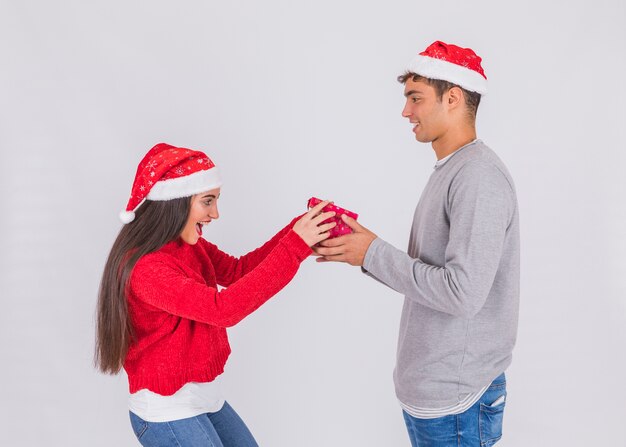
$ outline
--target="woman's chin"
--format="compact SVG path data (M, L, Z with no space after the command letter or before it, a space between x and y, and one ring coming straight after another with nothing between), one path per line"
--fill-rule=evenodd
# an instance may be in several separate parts
M198 241L200 237L200 236L196 234L191 235L187 235L183 234L181 236L182 241L190 245L195 245Z

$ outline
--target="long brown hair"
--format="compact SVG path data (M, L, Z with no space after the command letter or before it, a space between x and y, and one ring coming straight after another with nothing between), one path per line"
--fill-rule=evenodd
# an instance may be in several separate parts
M126 291L131 272L138 260L144 255L157 250L180 235L186 223L190 208L191 196L167 201L147 201L137 209L134 221L122 227L113 245L106 262L99 290L96 321L95 365L103 373L116 374L121 370L133 335L132 325L128 313Z

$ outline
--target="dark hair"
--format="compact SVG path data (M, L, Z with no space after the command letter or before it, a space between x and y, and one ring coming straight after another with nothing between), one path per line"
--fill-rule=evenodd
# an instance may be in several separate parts
M397 77L398 82L405 84L410 77L414 82L423 81L435 89L438 99L441 100L442 96L453 87L457 87L462 90L467 108L469 113L469 117L473 120L475 120L478 107L482 96L478 93L469 91L456 84L447 81L428 78L411 72L407 72Z
M105 265L99 289L97 308L96 325L95 365L103 373L116 374L121 370L133 333L132 324L129 317L126 292L131 272L138 260L144 255L157 250L180 235L186 223L190 209L191 197L187 197L165 201L147 201L137 209L134 221L122 227L112 247Z

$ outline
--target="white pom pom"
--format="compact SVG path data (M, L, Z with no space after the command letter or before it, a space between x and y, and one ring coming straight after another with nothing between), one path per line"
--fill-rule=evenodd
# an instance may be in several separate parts
M125 224L127 224L133 221L135 217L135 213L131 211L121 211L119 215L120 220Z

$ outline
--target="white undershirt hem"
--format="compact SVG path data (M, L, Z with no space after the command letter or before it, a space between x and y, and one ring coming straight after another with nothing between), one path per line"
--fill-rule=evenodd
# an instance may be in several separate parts
M143 388L129 396L128 404L131 412L148 422L168 422L197 416L201 414L219 412L225 401L222 394L220 376L210 382L191 382L186 384L171 396L164 396Z
M490 386L489 384L476 393L473 393L466 396L458 403L449 407L439 408L424 408L412 406L399 401L400 405L404 411L413 417L420 419L432 419L446 416L459 414L464 412L474 405L482 396Z

